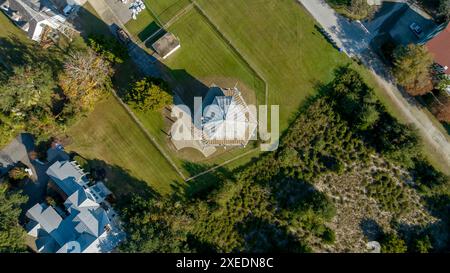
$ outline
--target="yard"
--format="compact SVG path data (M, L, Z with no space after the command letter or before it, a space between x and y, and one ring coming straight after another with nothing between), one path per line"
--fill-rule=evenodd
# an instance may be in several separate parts
M184 91L183 99L186 104L191 104L193 95L202 95L209 85L213 83L224 86L233 86L237 83L247 102L260 104L266 102L266 85L268 93L268 104L280 104L280 129L285 130L301 104L309 95L313 94L317 84L327 82L332 76L334 68L349 61L346 57L336 51L321 35L315 28L314 22L304 10L293 1L278 1L268 5L260 5L260 1L250 0L244 2L231 0L232 1L199 1L199 6L191 9L186 13L172 21L167 30L175 34L180 40L182 47L164 62ZM250 144L246 149L234 149L222 150L206 160L197 150L185 149L177 152L171 146L167 136L170 125L168 121L169 113L164 112L162 116L158 113L136 113L146 128L164 148L171 158L188 177L197 174L207 168L236 159L228 164L229 168L236 168L245 164L253 157L258 155L257 151L249 152L256 147ZM143 41L157 29L155 16L165 23L171 19L162 20L155 10L167 2L166 0L147 2L147 12L141 13L136 21L130 21L127 25L127 29Z
M137 20L131 20L126 24L127 30L137 37L143 41L150 35L160 27L168 22L179 12L191 2L188 0L160 0L156 1L152 0L144 0L146 5L146 9L141 12L138 16Z
M167 31L174 33L180 40L183 47L169 57L165 64L182 88L184 102L189 105L193 103L193 96L199 96L204 95L210 85L214 84L226 87L233 87L236 83L248 104L263 103L265 98L264 82L258 76L233 49L223 39L203 16L196 9L191 9L172 24ZM206 159L200 152L192 149L184 149L177 152L171 145L167 137L170 126L168 119L171 115L165 110L162 115L158 113L141 113L135 111L139 118L147 129L165 149L171 158L188 177L197 174L210 166L221 164L254 148L251 144L246 149L222 149L211 157ZM244 163L248 161L240 159Z
M111 96L110 98L96 106L95 110L69 129L67 133L71 138L72 142L66 149L75 151L94 163L98 162L102 162L109 166L111 172L109 177L114 179L108 181L112 191L116 193L131 192L138 189L137 185L143 186L147 184L154 190L160 193L169 193L173 182L180 182L181 179L174 169L165 159L153 145L115 98Z
M334 68L350 61L346 56L334 49L322 36L317 30L314 21L296 1L285 0L275 1L265 1L263 5L259 0L249 0L245 1L233 0L224 1L216 0L198 0L198 4L208 15L212 21L233 44L240 52L244 58L256 68L258 72L268 82L268 104L280 105L280 129L285 130L304 100L309 96L314 94L318 84L327 82L331 79Z

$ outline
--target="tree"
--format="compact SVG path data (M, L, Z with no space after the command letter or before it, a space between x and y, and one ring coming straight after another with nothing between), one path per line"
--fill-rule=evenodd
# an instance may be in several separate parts
M450 123L450 97L446 95L440 96L437 101L433 102L432 106L432 110L435 116L441 121Z
M53 75L52 71L48 66L41 63L37 63L32 66L28 65L21 67L17 67L14 69L14 73L5 84L0 84L0 109L5 113L7 113L17 119L26 119L34 113L37 109L41 109L45 111L50 112L56 84L53 79Z
M26 250L24 229L19 225L18 221L21 211L21 207L27 200L28 198L19 193L10 191L5 183L0 184L0 253L23 252Z
M443 92L447 92L447 90L450 86L450 76L446 74L439 74L437 77L438 84L437 82L436 89L437 89Z
M438 9L438 14L444 18L444 20L446 20L450 19L450 0L440 0L440 3Z
M125 230L128 237L126 241L120 245L119 250L126 252L168 252L188 252L186 240L188 235L181 229L174 229L167 212L174 205L170 203L165 204L155 199L147 200L135 194L128 205L121 211L121 216L125 224Z
M385 235L385 236L381 242L381 252L384 253L406 253L407 249L405 241L401 239L398 235L394 233L392 233Z
M374 126L374 125L379 119L380 114L379 113L375 105L371 104L367 104L363 106L360 118L360 122L358 126L361 130L366 130Z
M434 88L431 81L430 68L433 63L433 59L431 55L424 46L411 44L405 47L399 47L394 50L394 67L393 72L399 83L404 86L408 93L414 96L423 95L429 92Z
M28 177L28 173L25 170L25 169L17 167L14 167L14 168L10 170L8 174L10 179L14 180L15 181L20 181Z
M107 37L103 35L90 35L88 38L88 43L89 47L93 49L97 53L101 55L104 58L113 63L123 63L128 57L128 52L126 47L119 43L116 39Z
M349 4L348 8L353 15L359 19L361 19L365 18L369 15L370 7L367 2L367 0L349 0L350 4Z
M432 248L432 244L430 239L428 235L424 235L426 236L422 236L415 240L414 245L414 251L418 253L429 253Z
M81 110L92 109L95 103L107 93L111 87L111 78L113 71L110 65L110 63L99 56L94 51L90 50L71 52L64 65L64 72L61 74L59 79L60 85L66 97Z
M141 111L156 111L161 109L165 106L171 103L173 99L168 87L166 83L160 80L148 77L144 79L136 82L135 82L131 90L127 94L125 98L126 102L135 108Z

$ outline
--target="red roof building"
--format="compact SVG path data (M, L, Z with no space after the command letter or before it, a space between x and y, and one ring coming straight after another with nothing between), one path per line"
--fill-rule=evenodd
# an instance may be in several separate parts
M426 43L426 46L431 53L434 57L436 63L437 63L443 67L445 71L445 73L450 75L450 23L447 27L432 39Z

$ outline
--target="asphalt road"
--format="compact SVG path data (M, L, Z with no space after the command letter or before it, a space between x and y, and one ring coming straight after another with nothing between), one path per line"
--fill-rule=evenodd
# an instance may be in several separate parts
M367 30L361 23L349 20L338 14L322 0L298 0L332 37L338 46L342 48L348 55L358 57L373 74L385 93L396 105L403 113L410 123L415 124L419 131L426 139L436 153L441 155L447 166L450 166L450 144L447 138L448 136L436 127L425 112L420 107L415 99L398 89L391 74L378 57L370 48L369 44L372 38L376 36L376 32L372 33Z

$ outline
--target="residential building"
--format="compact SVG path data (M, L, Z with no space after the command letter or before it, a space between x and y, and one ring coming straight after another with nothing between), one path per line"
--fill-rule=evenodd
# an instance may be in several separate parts
M206 96L203 101L203 114L201 119L202 135L202 140L205 145L220 146L246 146L253 134L257 126L255 114L250 111L241 94L237 88L220 88L215 86L210 88Z
M111 193L101 181L93 184L86 178L86 174L75 161L57 161L50 166L46 172L50 179L49 187L59 193L64 200L63 206L54 207L45 203L37 204L28 210L26 215L29 220L26 226L28 234L35 239L35 247L38 252L51 253L89 253L110 252L123 240L124 234L120 227L120 222L117 215L106 200Z
M49 0L0 0L0 9L19 27L26 32L29 38L35 41L40 42L46 35L55 34L53 31L57 30L58 32L68 36L72 35L75 30L64 15L62 15L59 9L55 6L53 2Z
M445 28L425 44L430 52L434 57L435 61L442 69L442 71L448 75L450 75L450 68L449 70L450 64L450 24L447 23Z
M171 138L172 142L177 150L189 147L200 151L206 158L216 152L216 147L245 147L248 143L256 134L257 123L256 108L250 108L246 103L240 91L236 87L230 88L221 88L213 85L198 105L194 105L194 109L190 109L185 105L177 105L172 108L172 115L178 118L177 122L173 124Z

